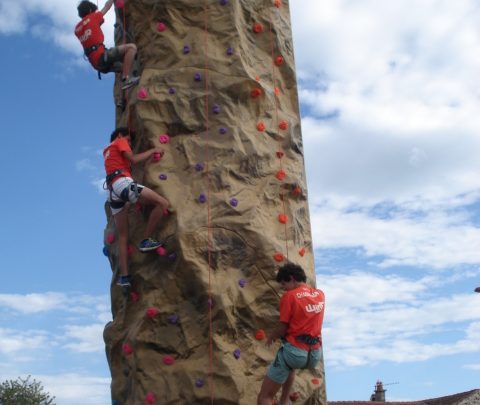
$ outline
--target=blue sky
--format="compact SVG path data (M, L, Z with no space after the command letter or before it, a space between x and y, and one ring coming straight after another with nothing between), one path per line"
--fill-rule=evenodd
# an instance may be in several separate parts
M310 205L318 285L327 293L327 308L324 333L327 393L330 400L368 399L376 380L400 383L387 386L387 400L412 400L451 394L480 387L480 295L472 292L480 283L480 232L479 227L480 145L479 90L480 54L479 5L473 0L442 1L304 0L291 2ZM81 56L81 50L72 32L76 19L76 0L0 0L0 49L2 56L2 95L0 105L3 139L2 173L13 175L13 181L5 184L0 206L3 215L0 236L3 276L0 291L0 380L31 374L57 396L58 404L109 404L109 375L102 339L103 326L111 319L109 298L110 268L102 253L105 218L99 184L102 174L101 152L114 125L112 76L99 81ZM111 34L113 22L111 14L106 24Z

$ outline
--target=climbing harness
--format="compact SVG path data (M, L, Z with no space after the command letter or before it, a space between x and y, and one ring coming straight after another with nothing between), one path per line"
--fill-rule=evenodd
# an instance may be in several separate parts
M115 170L115 171L107 175L103 187L105 190L109 190L110 196L110 206L115 209L123 207L126 203L130 201L129 194L131 190L134 194L134 198L137 199L143 188L143 187L138 185L138 183L134 181L122 190L120 194L116 193L113 189L112 185L114 180L120 177L125 177L127 176L122 176L123 172L122 170ZM122 201L116 201L112 198L115 196Z
M301 368L304 369L310 368L309 366L311 359L311 354L314 346L322 341L320 337L316 337L309 335L300 335L295 337L296 340L303 343L307 344L309 347L306 364L305 365L305 366Z

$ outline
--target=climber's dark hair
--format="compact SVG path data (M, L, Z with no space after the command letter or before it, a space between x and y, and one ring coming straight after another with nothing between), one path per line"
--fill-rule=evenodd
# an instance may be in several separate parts
M276 281L280 283L280 282L284 281L286 282L291 281L291 277L298 282L306 282L306 275L302 267L298 265L292 263L288 263L280 267L276 276Z
M87 0L82 0L77 7L79 17L82 18L93 12L97 11L98 7L93 3Z
M130 135L133 138L134 133L130 131L128 127L118 127L120 128L116 128L112 133L110 137L110 142L113 142L119 135L126 136Z

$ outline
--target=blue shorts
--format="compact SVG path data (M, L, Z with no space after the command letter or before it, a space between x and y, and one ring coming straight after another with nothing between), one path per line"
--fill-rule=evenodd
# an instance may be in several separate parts
M275 359L267 371L267 375L270 379L279 384L283 384L287 379L290 372L296 369L315 368L322 357L322 352L321 348L312 350L310 355L310 359L308 362L308 351L303 350L294 346L287 342L283 342L281 347L278 351Z

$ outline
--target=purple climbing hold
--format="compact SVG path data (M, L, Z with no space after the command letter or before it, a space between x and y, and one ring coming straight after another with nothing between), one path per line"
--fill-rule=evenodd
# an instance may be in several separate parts
M185 45L183 48L183 53L186 54L190 53L190 47L189 45Z
M212 110L214 114L219 114L220 112L220 106L218 104L214 104Z
M239 359L241 354L241 350L238 348L236 349L235 349L233 353L234 357L238 360Z
M200 388L204 386L204 380L201 378L197 378L195 382L196 387Z
M163 173L159 175L159 179L162 180L167 180L167 175Z
M204 168L203 164L201 163L196 163L195 166L195 171L199 172L203 170Z
M197 82L202 80L202 76L201 74L197 72L198 73L195 73L194 78L195 82L196 80Z
M177 254L174 252L168 255L168 259L171 261L175 261L177 257Z
M232 47L228 47L226 53L227 51L227 55L231 56L232 54L233 56L234 50Z
M104 246L103 250L103 254L107 257L109 256L109 250L108 246Z
M240 279L238 283L241 288L244 288L247 282L245 279Z
M179 319L178 315L174 314L172 314L167 317L167 321L171 324L177 324Z
M223 135L227 133L227 128L223 127L222 127L220 128L219 129L219 133Z
M230 205L234 207L237 207L238 203L238 199L234 198L233 197L230 201Z
M212 298L208 298L207 303L210 308L213 308L215 304L214 300Z
M203 204L204 203L207 201L207 198L205 194L203 193L202 192L199 196L198 201Z
M173 94L172 95L176 93L176 88L174 87L170 87L169 90L169 94Z
M220 0L220 5L224 6L228 4L228 0Z

